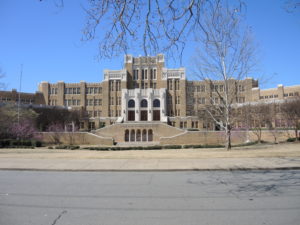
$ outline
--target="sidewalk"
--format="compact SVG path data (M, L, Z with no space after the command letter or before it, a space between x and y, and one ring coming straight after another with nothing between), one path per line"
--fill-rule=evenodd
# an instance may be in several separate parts
M300 169L300 144L293 144L267 145L254 146L232 149L230 152L223 149L192 149L170 150L121 151L98 151L78 150L74 151L62 150L36 149L0 149L0 170L38 170L61 171L167 171L190 170L235 170L258 169Z

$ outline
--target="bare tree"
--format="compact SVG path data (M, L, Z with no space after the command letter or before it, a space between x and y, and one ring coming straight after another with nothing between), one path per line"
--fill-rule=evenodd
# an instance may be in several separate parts
M226 134L226 148L231 149L231 132L234 121L233 109L242 87L240 82L253 71L255 64L255 49L252 42L250 30L246 27L242 27L242 16L238 10L220 2L215 0L216 4L212 4L207 7L204 13L201 26L201 32L198 41L198 49L194 58L195 73L198 77L206 82L210 93L210 103L206 106L206 110L214 121Z
M296 11L296 10L300 8L300 1L298 0L286 0L284 4L284 8L288 13L292 13Z
M184 1L172 0L167 0L163 1L157 0L120 0L116 1L106 0L87 0L87 4L84 4L83 8L86 13L87 18L83 30L83 41L99 40L99 56L108 58L121 54L126 54L132 49L144 52L146 56L152 54L165 53L169 56L179 56L181 57L187 41L192 39L191 37L197 30L201 29L201 23L203 11L205 11L206 5L210 5L215 4L216 0L188 0ZM64 0L52 0L57 7L64 7ZM244 8L244 3L240 0L234 0L230 3L237 3L239 8Z
M252 106L251 104L248 112L250 118L251 124L251 130L257 137L258 144L262 142L262 130L272 127L272 123L271 108L269 104L261 103L253 105Z
M296 97L296 98L289 100L282 104L281 109L283 116L286 120L286 122L287 126L292 128L295 132L296 141L299 140L299 135L298 131L300 128L300 97Z

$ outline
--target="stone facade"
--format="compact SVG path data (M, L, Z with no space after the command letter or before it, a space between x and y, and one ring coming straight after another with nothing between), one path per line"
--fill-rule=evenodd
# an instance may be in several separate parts
M16 89L12 89L12 91L0 91L0 103L5 103L18 104L19 100L19 96L20 98L20 104L25 105L45 105L45 99L43 93L39 92L33 93L25 93L23 92L19 93Z
M224 82L220 81L209 82L205 80L201 81L187 81L185 68L170 69L165 67L165 62L164 55L159 54L154 57L134 57L128 54L124 58L124 68L120 70L104 70L104 81L97 83L89 83L82 81L79 83L65 83L61 81L57 83L40 82L39 91L43 93L44 97L44 101L46 105L53 105L66 106L76 110L82 110L86 112L86 118L81 122L81 130L93 130L116 123L120 123L130 121L134 122L145 121L160 121L179 128L186 129L190 128L214 130L214 124L207 124L205 120L198 117L199 113L207 104L218 103L218 98L217 91L221 92L224 91ZM237 93L236 104L242 104L248 102L262 102L281 101L299 95L300 90L300 86L285 87L281 85L273 89L259 90L258 81L252 78L247 78L243 80L232 80L229 85L236 88ZM156 100L157 105L159 101L159 107L154 107L153 103Z

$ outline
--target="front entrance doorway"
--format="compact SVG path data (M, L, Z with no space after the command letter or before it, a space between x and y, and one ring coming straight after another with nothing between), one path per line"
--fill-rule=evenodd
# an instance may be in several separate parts
M153 110L153 121L160 121L160 110Z
M148 121L148 111L146 110L141 110L141 121Z
M135 111L133 110L128 110L128 121L135 121Z

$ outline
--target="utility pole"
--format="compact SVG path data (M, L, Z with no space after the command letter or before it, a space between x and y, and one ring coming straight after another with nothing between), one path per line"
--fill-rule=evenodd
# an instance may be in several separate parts
M19 89L18 96L18 126L20 122L20 109L21 95L22 81L23 65L24 64L21 64L20 77Z

